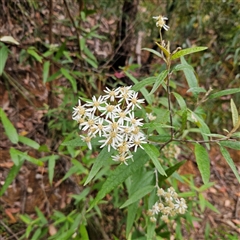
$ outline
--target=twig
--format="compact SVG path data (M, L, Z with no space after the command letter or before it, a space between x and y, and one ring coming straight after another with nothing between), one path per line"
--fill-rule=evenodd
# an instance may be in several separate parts
M16 236L15 234L5 223L1 220L0 219L0 224L11 234L12 234L13 237L18 240L17 234Z

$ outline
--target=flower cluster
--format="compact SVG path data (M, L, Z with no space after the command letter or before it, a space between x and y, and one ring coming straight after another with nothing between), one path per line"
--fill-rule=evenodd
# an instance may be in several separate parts
M145 139L145 135L141 132L140 128L143 124L141 119L137 119L134 114L134 108L141 108L140 104L144 103L144 99L138 99L138 93L131 89L131 85L126 87L121 87L111 90L107 88L104 91L106 94L97 98L93 95L91 103L90 101L82 105L81 100L78 101L78 106L74 107L72 118L79 123L79 128L87 134L80 136L86 143L89 149L92 149L91 139L98 136L102 138L99 142L101 143L101 148L107 146L109 152L113 148L119 153L112 157L114 161L118 161L127 165L127 160L132 157L130 149L136 151L138 147L142 148L141 144L146 143Z
M166 20L168 20L168 18L166 17L162 17L164 16L160 15L158 16L152 17L157 20L156 25L156 26L160 28L164 28L167 32L168 31L170 27L166 25Z
M182 198L178 199L178 195L173 187L169 187L165 192L162 188L158 188L157 193L159 197L159 201L158 201L153 205L152 209L148 210L148 216L149 214L151 222L156 222L156 217L154 216L160 213L162 214L161 218L164 222L168 223L169 221L169 216L172 217L178 214L183 214L186 212L187 206L184 199Z

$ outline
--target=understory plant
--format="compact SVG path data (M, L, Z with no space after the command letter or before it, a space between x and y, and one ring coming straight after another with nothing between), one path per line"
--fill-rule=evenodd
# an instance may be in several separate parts
M240 177L238 171L227 149L240 150L240 116L236 105L232 98L228 104L231 110L232 124L232 129L225 129L226 134L220 134L212 133L205 121L206 114L211 114L206 107L208 101L213 101L221 96L234 94L240 92L239 88L228 89L217 92L213 89L205 89L199 85L194 69L183 56L202 51L207 51L207 47L195 47L184 49L178 48L171 51L171 42L162 39L162 29L170 30L166 23L167 18L161 15L154 17L161 38L156 43L160 51L147 48L142 49L155 55L156 61L164 63L164 70L146 78L140 80L133 76L127 67L123 67L123 72L134 83L130 86L117 86L112 89L106 87L101 95L88 99L81 96L73 108L72 119L77 122L78 134L70 133L58 149L58 154L36 159L11 147L10 151L14 164L0 193L2 195L17 174L25 160L40 166L47 162L49 170L49 180L52 185L55 165L61 154L70 156L72 165L62 180L68 179L74 174L84 176L80 183L84 186L83 191L79 194L72 194L74 210L66 214L56 211L47 219L40 210L36 208L37 217L33 220L27 215L21 215L21 219L28 226L22 238L40 239L46 237L50 228L55 230L48 239L90 239L90 233L87 227L90 219L94 216L102 217L101 206L107 204L106 200L110 198L115 208L122 209L123 215L124 235L126 239L169 239L173 236L177 239L183 239L183 231L190 231L196 219L193 214L194 207L198 207L203 212L206 206L215 212L219 211L205 199L202 193L215 183L210 182L210 164L209 151L212 145L218 145L221 153L240 183ZM184 167L185 160L181 155L183 151L194 152L195 159L202 178L202 186L196 187L191 177L181 176L178 171L180 167ZM40 146L30 139L18 135L15 129L1 108L1 119L7 135L14 144L20 142L40 151ZM187 97L180 92L178 87L181 73L185 77L187 86ZM180 192L178 186L179 182L187 184L190 189L186 192ZM66 71L62 68L60 72L66 77L72 79ZM71 82L73 90L77 90L76 82ZM121 232L121 236L111 236L111 239L119 239L123 236ZM97 156L92 155L97 152Z

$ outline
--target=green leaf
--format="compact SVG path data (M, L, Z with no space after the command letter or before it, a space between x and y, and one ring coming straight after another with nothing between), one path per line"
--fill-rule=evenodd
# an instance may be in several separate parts
M34 234L31 238L31 240L38 240L42 232L42 229L41 228L37 228L37 229L34 233Z
M81 235L81 239L88 240L89 240L88 232L85 226L86 225L81 224L80 227L79 231Z
M36 211L39 218L42 224L47 224L48 222L48 221L45 217L43 213L42 213L38 207L35 207L35 211Z
M162 58L162 56L158 51L148 48L142 48L142 50L145 50L150 52L156 55L157 57Z
M127 217L126 232L126 236L128 236L130 232L134 222L135 222L136 215L137 211L139 208L138 204L140 203L136 202L135 203L129 206L128 205L127 212Z
M199 144L195 144L195 148L194 151L198 168L201 174L204 184L207 184L209 182L210 176L210 160L207 151L204 147Z
M238 120L239 116L237 108L233 100L232 98L230 103L231 107L232 117L233 127L236 127L238 123Z
M168 74L168 70L165 70L158 75L154 85L150 93L148 94L150 95L154 93L163 82L167 76Z
M148 91L144 88L140 90L142 91L141 92L148 103L148 104L152 104L152 100L149 95ZM126 71L123 72L127 75L125 76L127 76L134 82L132 83L136 83L135 84L139 82L139 81L128 72Z
M76 204L78 204L81 200L85 199L85 198L89 193L91 189L92 188L86 187L85 189L84 187L84 191L83 189L80 194L78 194L74 195L74 194L70 196L72 197L76 200L75 203Z
M145 152L141 149L140 149L135 153L133 153L134 161L127 166L124 164L119 165L114 171L110 172L109 176L104 183L101 189L94 200L91 204L88 210L89 211L108 193L125 181L126 179L137 171L144 166L144 165L148 160L148 158Z
M45 84L47 82L49 74L50 62L51 61L46 61L45 63L44 61L43 68L43 83Z
M171 60L173 60L189 54L205 50L208 48L206 47L191 47L193 48L189 48L181 50L175 53L171 56Z
M233 94L238 93L240 92L240 88L232 88L234 89L229 89L220 91L216 93L210 95L209 98L210 99L218 98L222 96L229 95Z
M76 94L77 91L77 88L76 79L71 76L69 72L70 71L64 68L61 68L60 70L64 77L69 80L72 86L73 90Z
M220 213L217 208L210 203L210 202L205 199L206 203L205 201L206 208L207 207L213 211L219 214L220 214Z
M235 141L227 140L226 141L222 141L220 142L221 146L231 148L236 150L240 150L240 142L239 141Z
M42 63L42 57L37 53L37 49L34 47L30 47L27 49L27 53L34 57L38 62Z
M3 109L1 107L0 109L0 117L5 131L7 136L12 143L14 144L18 143L18 135L16 130L12 123L10 122L5 113Z
M0 76L1 76L5 67L6 62L8 57L8 48L4 45L2 45L0 51Z
M149 185L151 186L146 186L139 189L131 195L127 201L121 206L120 205L120 209L123 208L124 208L135 202L139 200L145 196L153 190L155 186L153 186Z
M137 92L138 91L142 88L146 86L151 85L156 82L157 77L149 77L147 78L143 80L142 80L134 85L131 89Z
M190 89L193 88L197 88L199 87L197 78L196 77L194 73L194 70L189 68L185 68L183 71L187 81L188 85ZM181 57L181 63L185 65L189 65L188 64L184 58L185 57ZM195 96L197 96L197 94L195 93L192 94Z
M165 48L161 45L159 43L155 42L162 51L167 58L169 58L170 54L170 52Z
M19 142L21 142L26 145L31 147L37 150L38 148L39 150L40 145L38 143L31 139L23 136L19 135Z
M48 166L48 172L50 185L52 185L54 174L56 160L60 157L56 155L51 155L50 157L49 155Z
M148 155L152 161L154 165L160 174L163 175L167 176L162 166L161 165L161 164L158 157L159 157L160 154L159 151L154 145L150 144L143 144L143 147L145 151Z
M89 58L85 58L85 59L90 65L96 69L98 68L98 66L96 62Z
M18 43L12 36L4 36L0 38L0 42L11 43L12 44L19 45L19 41Z
M191 65L187 64L179 64L175 66L172 71L181 71L185 69L193 70L193 67Z
M223 156L229 165L235 175L239 182L240 184L240 177L238 173L238 170L237 170L235 165L229 153L221 144L220 142L219 146L220 144L220 149Z
M201 92L206 92L206 90L204 88L200 87L194 87L187 90L187 92L190 92L197 93L197 94Z
M84 186L90 182L96 175L100 169L104 164L104 162L110 158L112 154L112 151L108 152L108 150L106 146L105 149L104 147L98 156L96 160L95 160L90 172L86 181L84 184Z
M175 92L173 92L173 94L175 97L181 109L186 109L187 105L186 107L186 103L183 97L179 94Z
M3 186L2 187L0 191L0 198L3 195L9 186L16 177L22 165L23 165L24 159L20 158L22 159L19 159L19 161L18 165L14 165L10 170L7 176Z
M173 166L168 168L166 171L165 170L167 176L159 175L158 180L159 182L163 182L164 181L169 177L181 167L186 161L185 160L180 162L179 162Z
M25 215L21 215L19 216L22 221L28 225L30 225L32 221L32 220L27 214Z

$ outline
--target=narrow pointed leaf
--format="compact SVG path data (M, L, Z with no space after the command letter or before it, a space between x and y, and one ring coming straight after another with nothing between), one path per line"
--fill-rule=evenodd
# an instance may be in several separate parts
M100 169L104 164L104 162L110 158L112 153L113 152L108 152L107 148L105 147L100 153L95 161L93 165L86 181L84 184L84 186L88 184L96 175Z
M186 69L183 69L184 74L186 78L188 85L190 89L193 88L197 88L199 87L197 78L196 77L194 73L194 70L189 68L184 68ZM181 63L185 65L189 65L188 64L184 58L182 56L181 59ZM196 97L198 95L195 93L192 94Z
M0 109L0 118L2 122L5 132L10 141L14 144L18 143L18 138L19 140L17 132L15 128L8 118L7 117L5 113L1 107Z
M236 127L237 125L239 116L237 108L232 98L230 103L231 107L232 117L233 126Z
M43 83L45 84L47 82L49 74L50 62L51 61L46 61L45 63L44 61L43 68Z
M134 161L127 166L124 164L118 166L115 170L111 172L109 176L104 183L101 189L94 200L91 204L89 209L87 210L89 211L103 198L105 197L107 193L108 193L118 186L123 182L130 176L140 169L148 160L148 158L145 152L141 149L140 149L135 153L133 153Z
M3 46L1 46L0 51L0 76L1 76L5 67L6 62L8 57L8 49L3 43Z
M220 142L220 149L223 156L227 162L231 169L235 175L237 179L239 182L240 184L240 177L237 169L229 153L221 144Z
M169 59L170 53L166 48L165 48L159 44L160 43L155 42L158 46L163 52L167 59L168 57Z
M154 54L160 58L162 58L162 56L158 51L148 48L142 48L142 50L145 50L150 52Z
M239 141L235 141L225 140L227 141L222 141L220 142L221 146L231 148L236 150L240 150L240 142Z
M156 82L156 79L158 78L154 77L149 77L145 79L144 79L137 83L132 87L132 90L137 91L138 91L142 88L146 86L151 85Z
M173 60L181 57L182 56L183 56L197 52L202 51L207 49L207 47L191 47L193 48L189 48L181 50L177 52L171 56L171 60Z
M139 189L129 197L129 198L121 207L120 205L120 209L123 208L124 208L135 202L139 200L145 196L153 190L155 186L153 186L149 185L151 186L146 186Z
M16 177L24 161L25 160L21 159L20 158L18 166L16 165L13 166L10 170L7 176L3 186L1 188L0 193L0 197L4 194L8 187Z
M150 144L144 144L143 147L145 151L151 159L154 165L160 174L163 175L167 176L159 160L159 158L160 154L158 150L154 145Z
M204 147L199 144L195 144L195 147L194 151L198 168L201 174L204 184L207 184L209 182L210 174L210 160L207 151Z
M35 149L39 149L40 145L38 143L31 139L23 136L19 135L19 142L23 142L22 143Z
M212 94L209 96L209 100L210 99L218 98L222 96L229 95L233 94L238 93L240 92L240 88L232 88L234 89L229 89L220 91Z
M154 93L163 82L167 76L168 72L169 71L165 70L158 75L154 85L150 93L148 94L150 95Z

